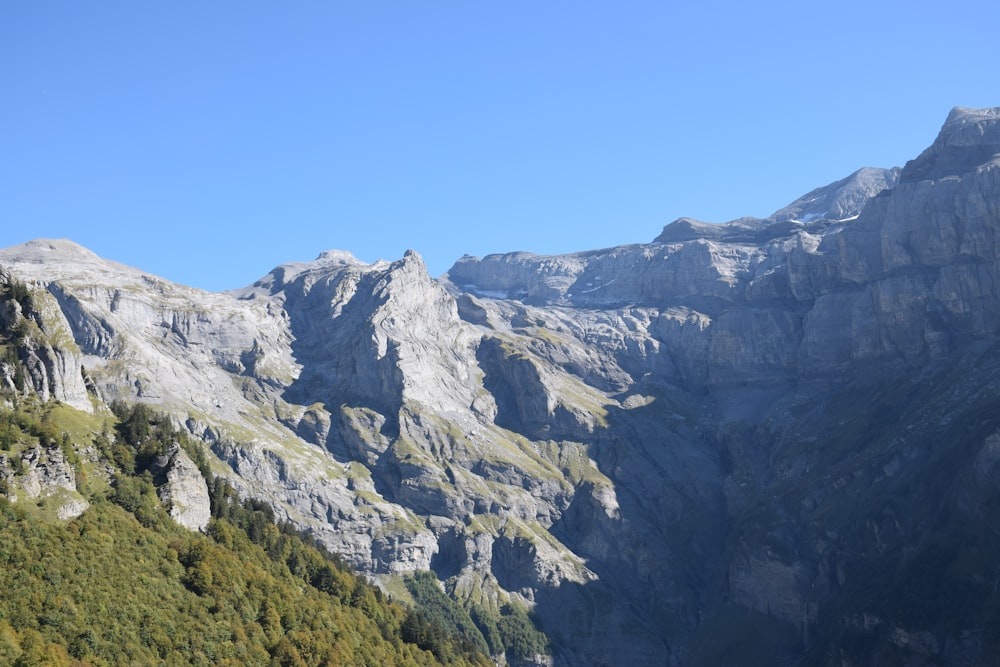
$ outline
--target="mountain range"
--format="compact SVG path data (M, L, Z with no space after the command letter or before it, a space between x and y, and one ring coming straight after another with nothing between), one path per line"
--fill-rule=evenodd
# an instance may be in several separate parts
M1000 653L1000 301L1000 109L953 109L931 146L900 169L865 168L805 195L768 217L713 224L683 218L668 224L652 242L556 256L515 253L463 258L436 280L413 250L397 261L366 264L341 251L322 252L315 261L281 265L246 289L209 294L101 258L68 240L38 240L0 251L3 280L30 288L31 309L11 298L0 305L0 331L31 330L15 353L0 360L0 384L9 395L33 396L101 416L114 401L149 404L204 446L213 474L226 478L242 496L266 500L278 518L301 528L392 595L404 574L430 570L454 601L496 609L510 600L528 607L553 649L528 661L548 665L987 665ZM31 474L15 476L9 459L0 462L12 498L34 498L58 488L63 520L88 510L63 462L24 459ZM207 492L183 452L177 452L165 503L178 521L196 531L208 523Z

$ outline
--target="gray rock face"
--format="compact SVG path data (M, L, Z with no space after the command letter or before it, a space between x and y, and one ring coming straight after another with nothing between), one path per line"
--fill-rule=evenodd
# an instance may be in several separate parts
M211 510L208 487L205 480L194 461L177 445L173 445L167 455L158 458L151 467L154 477L160 478L157 492L160 499L168 509L168 513L175 521L189 530L202 531L206 529L211 518Z
M935 144L903 170L896 185L897 170L860 170L847 179L814 191L766 220L744 219L717 226L683 219L667 226L653 245L623 247L556 258L517 254L461 259L447 275L455 288L486 297L514 298L535 305L560 305L584 309L640 305L658 310L662 324L653 335L673 359L699 359L700 370L688 369L685 380L705 385L837 375L858 362L889 363L899 361L914 363L952 353L965 341L954 338L959 331L977 338L997 329L995 293L999 170L993 161L998 123L994 110L956 110L951 114ZM700 322L698 336L683 336L683 322ZM925 172L941 176L937 179L917 178ZM922 164L945 164L935 172Z
M893 188L899 182L900 168L882 169L866 167L857 171L846 178L824 187L813 190L789 205L772 214L770 218L778 222L793 221L803 223L819 220L846 220L858 215L869 200L886 190Z
M0 380L7 389L24 395L37 394L44 402L51 399L61 401L89 413L92 407L81 371L82 361L80 350L74 343L66 318L48 293L28 287L31 293L31 304L28 310L14 298L0 299L0 339L17 339L22 357L18 360L24 381L18 386L16 369L5 361L0 361ZM0 271L0 286L7 286L9 278Z
M392 263L362 264L346 253L324 252L313 262L284 265L245 290L208 295L102 260L67 242L40 241L0 252L0 263L52 301L44 322L64 322L69 341L50 343L51 355L78 354L49 372L50 395L73 396L70 364L79 359L96 398L142 400L170 412L206 443L242 493L269 499L279 517L296 522L376 579L430 567L459 600L492 606L511 598L530 605L554 643L556 665L625 664L871 664L875 658L979 662L994 648L982 610L997 604L991 557L1000 557L1000 536L989 521L996 496L1000 333L1000 110L954 110L932 147L902 169L864 169L804 196L766 219L742 219L715 226L684 218L668 225L653 242L553 257L521 253L461 258L441 281L432 280L416 252ZM953 619L944 625L914 612L925 599L936 599ZM943 599L935 590L967 591L969 599ZM178 498L202 497L179 480Z
M34 499L48 500L55 505L55 515L62 520L68 520L80 515L91 505L78 493L74 468L60 448L37 446L14 456L20 460L17 464L9 454L0 454L0 476L7 490L6 496L13 501L20 499Z
M1000 108L976 109L957 107L952 110L935 142L918 157L906 164L900 177L901 182L913 182L923 180L938 180L963 175L984 166L993 164L1000 153L1000 127L998 123Z

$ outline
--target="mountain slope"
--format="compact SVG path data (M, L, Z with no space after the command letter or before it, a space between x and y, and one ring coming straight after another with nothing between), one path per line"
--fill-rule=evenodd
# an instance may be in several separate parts
M276 526L265 503L235 500L226 482L201 473L185 452L195 446L142 404L128 408L116 403L114 432L102 430L89 441L85 433L103 418L83 414L65 406L43 405L31 397L17 399L17 408L0 407L0 480L5 496L0 501L0 663L17 667L137 664L222 665L491 665L484 653L476 654L466 642L425 621L421 612L386 601L380 592L346 570L341 563L286 526ZM171 519L178 504L178 457L195 468L186 481L200 488L213 517L195 530ZM74 420L78 427L54 446L47 433L50 428L70 427ZM172 442L166 479L160 479L161 458ZM66 511L68 493L90 501ZM70 479L60 478L70 463Z
M716 226L684 218L667 226L654 242L552 257L521 253L461 258L440 282L431 279L416 252L392 263L363 264L343 253L323 253L315 262L281 266L247 289L225 294L200 293L102 260L68 242L39 241L0 252L0 262L48 305L39 327L53 371L27 373L35 390L72 402L138 399L168 411L212 450L215 468L245 494L268 498L278 515L299 525L391 589L398 574L430 568L456 600L496 611L509 600L532 607L559 664L720 664L739 656L751 664L868 664L876 659L978 664L996 648L988 631L996 610L994 505L998 352L1000 324L1000 111L956 108L932 146L900 170L865 169L803 197L765 219L743 219Z

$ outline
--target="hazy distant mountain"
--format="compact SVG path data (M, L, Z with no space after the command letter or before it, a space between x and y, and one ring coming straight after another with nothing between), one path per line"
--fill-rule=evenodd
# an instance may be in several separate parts
M46 343L20 354L24 390L92 412L115 399L146 402L166 411L212 451L215 468L246 495L267 498L279 516L300 525L391 591L400 573L431 569L455 600L494 609L510 598L526 603L554 644L554 665L990 664L1000 650L1000 521L1000 109L956 109L931 147L901 169L865 169L807 194L768 217L713 225L684 218L668 225L653 242L558 256L519 253L461 258L442 280L432 280L418 254L369 266L339 251L322 253L314 262L282 265L248 288L218 295L187 288L100 258L68 241L37 241L0 251L0 266L32 286ZM16 363L5 361L0 381L15 392ZM0 324L15 325L19 314L8 305Z

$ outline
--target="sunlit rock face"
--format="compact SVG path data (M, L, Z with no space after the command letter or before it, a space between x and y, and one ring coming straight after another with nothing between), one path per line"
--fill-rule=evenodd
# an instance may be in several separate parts
M158 457L150 468L158 485L158 496L168 509L168 513L175 521L189 530L202 531L206 529L211 518L211 508L208 488L205 480L195 463L179 445L173 445L165 455Z
M283 265L246 289L216 295L189 288L104 260L66 241L37 241L0 252L0 264L51 305L40 313L35 391L81 406L121 398L154 404L207 444L241 493L268 499L279 517L293 521L381 582L415 569L432 569L457 600L494 607L511 598L532 607L553 644L555 665L700 664L986 664L1000 649L989 621L1000 606L996 586L1000 411L1000 110L954 109L932 146L901 169L864 169L805 195L767 218L709 224L685 218L669 224L653 242L551 257L521 253L461 258L441 280L431 279L416 252L394 262L363 264L344 252L325 252L312 262Z
M78 492L74 467L61 448L36 446L16 454L0 453L0 480L5 490L4 496L13 501L37 501L54 507L54 514L60 521L77 517L90 507L90 503Z

